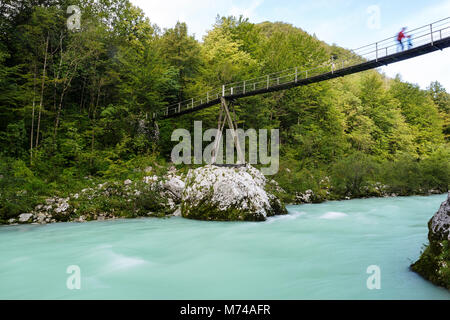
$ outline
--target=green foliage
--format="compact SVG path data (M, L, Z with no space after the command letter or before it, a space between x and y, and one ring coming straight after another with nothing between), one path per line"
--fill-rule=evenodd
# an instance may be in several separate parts
M436 82L432 82L428 90L431 97L435 104L438 108L444 121L443 127L443 131L447 141L450 141L450 94L446 92L446 91L439 82L435 81Z
M52 194L62 195L77 191L100 181L142 177L144 168L151 166L156 174L164 174L173 144L169 137L175 128L192 129L194 120L202 120L204 129L217 127L217 107L166 121L153 121L153 113L169 105L234 81L244 80L298 66L302 69L314 67L334 56L335 60L360 59L348 50L327 44L289 24L267 22L255 24L244 17L219 17L201 42L191 35L186 24L179 21L174 27L162 31L128 0L102 0L97 2L81 0L48 0L39 2L24 0L0 8L0 148L1 165L0 220L31 210L41 197ZM293 201L296 193L311 189L317 196L316 201L335 198L379 195L373 184L380 183L390 192L401 194L425 194L432 189L446 192L449 184L449 146L450 96L438 82L432 83L427 91L397 79L388 79L374 70L338 79L274 93L240 99L234 103L239 127L261 129L280 128L281 148L281 168L275 178L287 192L286 201ZM83 8L81 30L73 33L66 28L66 7L74 4ZM99 203L91 210L99 212L111 204ZM112 206L124 211L128 210L116 198ZM154 199L139 199L148 208Z
M431 240L429 245L425 249L418 261L411 265L411 269L420 274L425 278L437 285L450 289L450 250L449 241L437 241Z
M43 195L50 192L49 186L42 180L35 176L33 172L26 164L23 160L15 160L10 158L0 157L0 223L5 222L9 219L15 217L19 214L31 211L37 203L41 200Z
M372 182L373 183L376 176L377 165L370 156L362 153L355 153L335 163L332 168L332 179L333 191L340 195L346 196L357 197L367 195L367 190Z

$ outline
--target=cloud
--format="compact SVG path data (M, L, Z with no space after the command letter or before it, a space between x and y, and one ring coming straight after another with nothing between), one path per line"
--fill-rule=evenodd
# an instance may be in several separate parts
M152 23L155 23L163 29L172 27L179 21L188 23L189 33L195 33L197 39L201 40L201 36L205 34L207 29L215 22L215 17L220 11L224 11L223 7L217 4L217 2L213 0L167 0L163 1L159 0L130 0L133 4L141 8L150 19Z
M224 16L231 15L248 17L252 22L271 21L282 21L290 23L311 33L315 33L321 40L351 49L365 45L387 37L396 33L401 26L418 27L447 16L450 11L450 0L444 0L434 5L424 4L417 4L409 10L399 15L395 14L400 4L384 0L370 1L342 0L337 3L330 0L300 1L295 0L283 2L279 0L235 0L229 1L207 0L130 0L136 5L143 9L152 22L157 24L162 28L172 28L178 21L187 22L190 34L194 33L199 41L213 25L217 14ZM450 91L450 48L443 51L404 61L382 68L383 72L393 78L398 72L405 81L419 84L424 89L431 81L438 80ZM381 17L381 29L374 30L368 29L367 22L370 17L367 8L375 4L379 5Z
M203 35L210 29L215 22L215 19L218 14L222 16L233 15L237 17L241 15L247 17L253 21L259 20L256 11L263 4L263 0L240 1L239 4L232 3L226 1L208 0L167 0L163 1L159 0L130 0L133 4L141 8L150 19L152 23L155 23L163 29L173 27L177 21L185 22L188 24L189 32L195 34L197 39L201 40Z
M412 83L417 84L424 90L433 81L439 81L450 93L450 48L443 51L439 51L429 54L393 64L382 68L381 69L386 75L393 78L398 74L400 74L403 80Z
M238 6L232 5L231 9L229 10L229 14L238 17L241 15L253 21L258 20L255 12L258 7L260 7L263 2L263 0L254 0L247 6Z
M395 77L399 73L403 80L420 85L423 90L433 81L439 81L450 93L450 47L443 50L401 62L382 68L382 72L391 77ZM447 17L450 10L450 0L446 0L436 5L428 7L413 15L400 18L397 24L409 25L413 28L420 27L443 18ZM447 24L450 26L450 20Z

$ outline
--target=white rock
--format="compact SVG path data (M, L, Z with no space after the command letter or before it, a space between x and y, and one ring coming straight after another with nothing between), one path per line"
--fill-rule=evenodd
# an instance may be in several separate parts
M449 191L447 200L442 203L437 213L433 217L431 221L431 227L430 231L432 232L433 238L436 238L440 240L450 240L450 191Z
M173 216L177 216L177 217L181 216L181 208L178 208L173 214Z
M174 173L178 170L173 166L171 166L168 171L170 173Z
M151 184L158 181L158 176L154 175L155 176L147 176L143 178L143 182L147 184Z
M176 204L172 198L167 198L167 204L170 210L174 210L176 206Z
M69 208L69 204L65 202L64 202L58 206L55 210L56 213L60 213L64 212Z
M106 182L102 184L100 184L98 185L98 189L102 189L109 183Z
M24 213L19 215L19 222L27 222L31 217L32 219L33 215L32 213Z
M132 181L129 179L128 179L124 181L124 185L128 185L132 184Z
M301 193L297 194L296 198L296 202L301 203L311 203L314 196L314 194L313 190L309 190L311 189L307 190L306 189L305 193Z
M42 213L39 213L37 216L36 221L39 223L44 223L46 218L46 215Z
M266 179L260 171L249 165L241 167L222 167L211 165L206 166L189 171L186 180L186 186L182 195L183 207L183 216L188 217L195 211L197 206L202 206L206 203L220 211L227 211L236 208L253 216L260 220L268 216L271 211L271 206L269 197L265 189Z
M168 180L166 180L163 184L164 189L165 189L171 192L176 198L180 199L182 198L182 194L185 187L185 183L181 179L181 177L177 176L170 176Z
M145 174L146 173L149 173L154 169L150 166L144 169Z

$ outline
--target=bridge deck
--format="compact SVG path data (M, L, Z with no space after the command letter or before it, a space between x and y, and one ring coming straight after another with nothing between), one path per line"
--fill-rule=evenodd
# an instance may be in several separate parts
M267 74L267 84L260 78L246 82L224 86L222 92L218 93L217 90L214 94L199 100L190 100L186 103L165 108L163 114L158 115L158 118L166 119L180 116L210 107L220 103L222 96L229 100L246 97L293 88L340 77L376 68L412 58L450 47L450 36L442 37L442 31L448 32L450 27L446 27L437 31L440 35L439 40L433 41L433 36L431 36L431 41L404 51L389 54L389 50L396 49L396 43L389 39L389 45L380 49L379 43L373 44L377 50L364 53L374 59L366 58L368 61L347 66L342 61L342 66L339 70L335 68L335 63L338 64L338 61L329 63L323 67L317 68L319 74L308 76L308 71L306 71L306 75L303 79L302 74L295 67L295 73L284 74L281 72L276 74L275 78ZM418 38L432 35L436 32L431 28L431 33L416 37ZM380 57L380 51L385 52L385 55ZM440 21L448 22L449 18ZM371 45L359 49L367 49ZM324 73L324 69L329 71Z

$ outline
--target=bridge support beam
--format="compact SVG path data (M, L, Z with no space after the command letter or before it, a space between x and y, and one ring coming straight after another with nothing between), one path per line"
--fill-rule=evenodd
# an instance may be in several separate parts
M223 128L224 130L225 123L228 123L229 128L231 132L234 144L237 150L237 154L238 158L237 164L245 164L245 157L240 146L239 138L237 132L237 126L236 122L232 118L228 106L226 99L223 97L221 97L221 106L219 114L218 125L218 131L217 135L215 139L214 149L212 155L212 164L215 164L216 162L222 136Z

